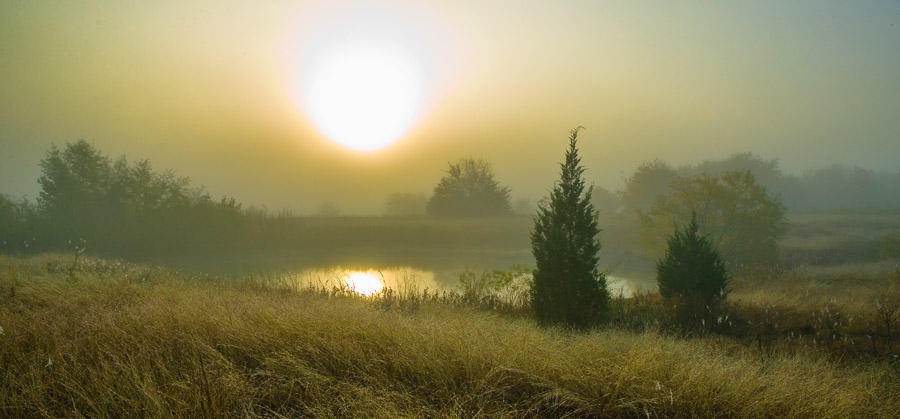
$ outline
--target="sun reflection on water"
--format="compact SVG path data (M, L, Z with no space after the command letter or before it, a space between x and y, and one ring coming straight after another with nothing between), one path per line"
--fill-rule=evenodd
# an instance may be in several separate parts
M380 292L384 289L384 282L377 273L361 271L348 271L342 279L345 285L354 292L366 296L374 295Z

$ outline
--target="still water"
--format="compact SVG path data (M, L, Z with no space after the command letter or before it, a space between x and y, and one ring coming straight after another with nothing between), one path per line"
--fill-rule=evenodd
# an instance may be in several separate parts
M312 286L331 288L335 287L345 289L366 296L376 295L387 289L404 293L408 292L417 293L425 292L460 291L461 285L458 274L454 277L448 273L438 274L432 271L405 266L389 268L349 268L335 267L306 269L287 274L299 287ZM652 290L653 283L620 276L607 275L607 286L612 296L632 297L636 292ZM511 281L510 287L520 287L531 280L531 274L525 273ZM496 290L501 293L506 290Z
M534 263L529 249L442 249L438 251L397 251L389 249L347 249L346 253L331 251L318 253L307 251L300 253L271 253L199 259L167 260L165 264L186 270L237 276L254 275L272 275L291 282L292 286L301 287L309 286L346 288L363 295L375 295L387 289L400 292L435 292L460 290L460 275L467 271L479 275L483 272L496 270L521 272L524 276L514 281L521 285L530 281L530 268ZM607 274L607 282L611 295L629 297L636 292L655 289L655 282L647 272L628 272L614 271Z

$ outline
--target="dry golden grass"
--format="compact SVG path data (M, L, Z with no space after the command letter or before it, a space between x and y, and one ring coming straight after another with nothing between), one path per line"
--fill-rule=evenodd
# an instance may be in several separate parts
M857 368L839 367L814 354L759 358L741 347L709 339L680 340L653 333L638 334L611 330L580 334L538 328L529 321L435 303L423 303L414 312L391 310L364 298L309 292L293 292L257 283L188 277L162 270L90 259L73 268L70 256L43 256L26 259L0 257L0 415L5 416L345 416L593 416L888 417L900 410L900 386L896 372L876 364Z
M817 310L828 305L836 306L851 314L861 314L871 312L880 298L884 297L885 293L894 289L900 292L900 261L886 261L886 262L813 267L805 266L795 268L775 277L761 280L757 279L745 280L741 278L731 284L732 292L730 296L732 300L744 303L766 304L797 309Z

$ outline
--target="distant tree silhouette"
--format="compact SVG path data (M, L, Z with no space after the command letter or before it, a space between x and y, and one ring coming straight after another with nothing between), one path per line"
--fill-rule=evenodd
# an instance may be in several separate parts
M188 178L177 177L171 172L155 172L147 161L129 162L123 157L112 163L109 158L88 142L80 140L60 148L52 146L41 161L40 192L35 209L25 202L16 206L18 213L27 215L28 222L20 228L44 249L68 249L70 243L81 243L91 250L114 253L118 255L171 250L176 243L182 248L213 249L231 245L239 232L246 241L259 226L250 222L251 214L231 197L215 201L201 188L191 188Z
M621 201L618 196L601 186L594 186L592 193L592 203L597 211L601 214L612 214L618 211L621 205Z
M622 200L626 213L633 214L637 211L645 211L653 205L657 197L666 193L671 182L678 178L678 172L665 163L659 160L655 160L651 162L643 163L635 172L632 176L626 179L624 189L622 192Z
M57 241L80 239L88 239L93 245L101 225L107 221L102 213L110 183L110 167L109 160L90 144L82 139L66 146L64 150L59 150L54 144L40 163L42 173L38 181L41 188L38 199L39 208L48 225L50 233L56 236L51 239Z
M456 216L471 217L505 215L511 214L510 192L509 188L500 186L499 182L495 180L493 171L488 161L466 158L450 164L447 173L435 188L433 194L426 207L428 214L438 216Z
M596 324L608 308L609 298L605 276L598 268L598 253L601 247L598 238L597 213L591 202L591 189L586 187L577 146L579 127L571 131L569 139L569 148L561 165L561 177L550 194L549 201L539 206L531 237L532 249L536 264L531 292L532 307L537 320L543 324L559 324L582 329Z
M34 239L34 233L33 229L35 220L36 210L33 204L24 199L17 202L0 193L0 251L7 252L19 249L30 245L29 242Z
M896 208L900 206L900 173L894 176L879 174L863 168L834 165L806 173L800 178L804 189L804 207L811 209L846 209L850 208L863 209Z
M725 298L729 279L725 266L710 240L699 233L699 227L696 215L693 215L689 223L682 228L677 228L668 239L668 246L665 256L657 264L657 281L660 294L665 298L680 297L704 303L711 303Z
M342 215L340 209L334 203L330 202L325 202L320 205L315 214L316 216L321 217L334 217Z
M4 195L0 194L0 250L7 250L18 244L19 237L18 232L23 224L19 218L17 209L15 203Z
M668 184L677 178L692 178L703 175L718 177L731 172L751 172L757 183L781 198L788 208L802 210L857 209L877 209L900 208L900 173L880 173L858 167L832 165L796 175L783 172L777 159L765 159L749 152L734 154L721 160L706 160L696 164L683 166L673 169L659 160L641 165L627 181L622 195L626 212L631 213L637 210L646 211L654 204L657 196L665 193Z
M533 213L534 209L530 200L524 197L520 197L515 200L513 212L516 214L519 215L530 215Z

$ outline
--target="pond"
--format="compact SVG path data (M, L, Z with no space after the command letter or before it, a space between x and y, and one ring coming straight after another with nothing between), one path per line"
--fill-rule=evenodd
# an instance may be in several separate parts
M374 295L386 289L401 292L424 292L461 291L460 276L467 272L479 275L497 270L505 272L516 272L523 277L515 280L520 286L530 280L530 270L534 263L529 249L442 249L438 251L403 251L371 249L346 249L342 252L331 250L323 252L298 252L230 255L225 257L189 258L161 261L167 265L189 271L200 271L228 276L265 275L289 282L291 287L335 287L354 291L363 295ZM617 271L607 274L607 282L611 295L629 297L636 292L655 290L655 282L646 271Z
M455 273L430 271L409 266L380 268L348 268L337 266L323 268L313 268L281 273L281 277L290 282L291 287L301 288L310 287L343 289L366 296L376 295L388 289L395 292L419 294L423 292L462 292L461 274L467 271L463 270ZM649 281L619 276L607 275L607 286L612 296L629 298L638 292L653 290L656 285ZM531 273L512 271L514 276L508 287L524 287L531 279ZM501 294L510 290L495 289ZM469 271L477 276L482 273Z

